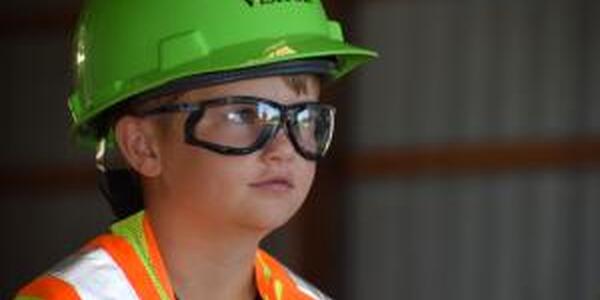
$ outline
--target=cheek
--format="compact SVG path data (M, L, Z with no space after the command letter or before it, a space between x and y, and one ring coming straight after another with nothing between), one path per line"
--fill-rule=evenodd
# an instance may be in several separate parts
M220 182L227 177L222 173L226 173L228 169L224 167L227 161L221 156L200 148L191 146L185 143L183 129L186 118L180 117L167 124L162 124L168 128L165 133L161 142L161 162L163 170L162 176L165 187L169 189L169 193L177 197L177 202L181 199L192 198L201 192L205 193L209 196L218 190Z
M191 147L180 142L180 144L172 144L171 148L161 158L163 171L162 176L163 187L167 190L173 204L188 206L191 201L199 195L203 195L207 198L213 197L219 189L224 177L223 173L227 171L217 159L213 158L210 154Z
M178 189L177 193L190 198L210 198L220 194L225 194L229 191L226 186L235 186L236 181L240 180L240 168L236 168L236 163L231 161L231 158L218 155L214 155L201 150L193 149L189 149L185 154L181 153L172 159L170 164L166 166L167 171L165 176L169 178L170 185Z
M301 166L298 167L298 172L296 175L298 179L297 180L298 191L306 197L312 185L316 171L316 164L309 162L302 162Z

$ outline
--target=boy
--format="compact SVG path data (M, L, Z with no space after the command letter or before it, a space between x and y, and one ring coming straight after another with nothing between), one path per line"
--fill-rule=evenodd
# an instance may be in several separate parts
M322 82L336 79L373 57L376 53L345 44L338 24L327 19L319 0L286 1L215 0L89 0L83 9L75 38L75 89L69 101L75 132L82 141L96 144L98 165L103 175L102 188L120 221L112 226L110 233L96 238L82 249L21 290L17 299L328 299L325 295L294 274L258 247L260 240L290 219L305 199L315 172L315 162L325 155L333 134L334 108L318 102Z

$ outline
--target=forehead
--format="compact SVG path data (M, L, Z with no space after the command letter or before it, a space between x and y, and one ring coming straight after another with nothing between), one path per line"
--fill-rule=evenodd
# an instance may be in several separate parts
M275 76L242 80L218 85L190 90L181 95L180 99L185 102L190 101L199 101L214 98L239 95L244 96L251 96L269 99L277 102L286 103L291 103L310 100L318 100L320 92L320 81L318 77L314 75L296 75L292 76Z

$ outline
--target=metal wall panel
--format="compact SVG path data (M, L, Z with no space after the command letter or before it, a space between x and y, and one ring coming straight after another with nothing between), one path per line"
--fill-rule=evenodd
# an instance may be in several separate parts
M363 149L477 141L531 141L555 138L567 140L574 136L600 133L600 113L598 80L600 75L599 5L591 1L502 1L498 0L424 1L378 1L358 6L361 42L380 51L383 57L363 70L360 76L350 125L352 147ZM589 170L516 170L497 174L474 174L462 176L423 176L411 179L381 180L375 178L354 184L347 193L350 204L345 218L349 231L347 241L349 271L345 278L346 299L461 299L530 300L597 299L600 295L600 224L596 216L600 210L600 172Z
M351 233L347 239L348 263L351 267L346 274L346 299L474 299L512 300L517 299L598 299L600 288L600 261L598 257L600 219L596 217L600 204L600 172L526 172L515 174L424 178L407 180L361 183L350 190L352 209L348 212L347 223Z
M584 93L593 86L598 72L592 70L599 54L590 55L595 38L592 28L586 32L586 5L582 1L470 1L379 1L368 4L358 10L361 42L380 51L382 57L361 71L352 119L354 145L360 148L435 143L508 139L538 139L570 136L578 133L596 118L599 106L588 102L598 94ZM584 64L582 57L588 57Z

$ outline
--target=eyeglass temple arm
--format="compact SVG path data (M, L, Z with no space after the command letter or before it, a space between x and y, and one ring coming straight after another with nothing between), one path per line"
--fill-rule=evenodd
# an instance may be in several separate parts
M161 114L167 113L182 112L191 112L200 110L202 108L198 104L184 103L177 103L173 104L169 104L160 106L141 113L140 116L145 116Z

